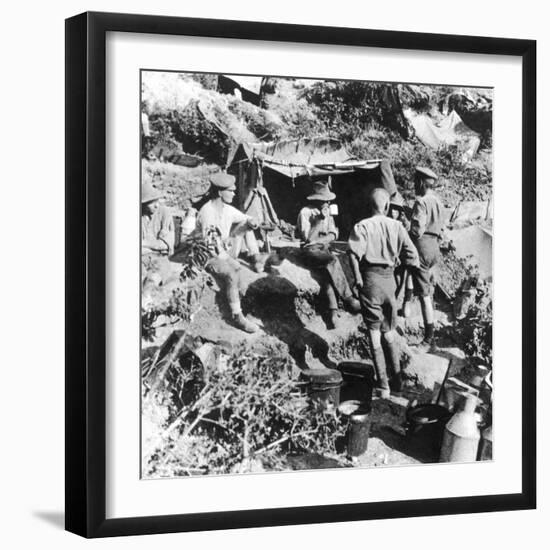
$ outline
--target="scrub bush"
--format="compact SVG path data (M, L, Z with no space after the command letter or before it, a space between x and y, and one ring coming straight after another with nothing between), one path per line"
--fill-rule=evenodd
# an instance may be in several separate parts
M180 370L186 384L196 384L199 380L202 387L193 400L185 405L174 415L161 419L160 437L149 441L149 448L145 450L145 463L146 475L154 477L168 475L221 474L250 469L250 465L260 463L282 453L298 453L309 452L325 454L336 454L336 440L344 434L344 427L335 411L324 412L315 408L292 373L292 361L288 356L260 354L244 347L234 352L223 367L206 370L197 362L186 365L174 364L173 368ZM149 404L153 398L149 393L146 397Z

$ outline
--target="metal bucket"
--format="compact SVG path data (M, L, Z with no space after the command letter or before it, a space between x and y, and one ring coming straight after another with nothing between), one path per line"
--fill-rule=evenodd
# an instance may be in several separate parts
M413 438L422 444L428 446L433 452L438 453L441 447L444 429L447 422L452 415L446 408L435 404L422 404L411 408L406 411L406 426L407 436Z
M351 400L356 400L364 402L367 408L370 408L374 383L374 366L368 362L346 361L338 364L338 369L342 374L343 380L343 384L341 392L342 401Z
M321 408L326 410L338 407L340 400L340 390L342 383L342 376L339 371L332 369L310 369L302 372L302 376L309 382L308 390L308 394L312 401Z
M356 400L349 400L342 403L338 409L341 414L348 417L349 420L347 432L347 453L349 457L357 457L365 453L367 449L370 432L371 420L370 412L371 412L370 404Z

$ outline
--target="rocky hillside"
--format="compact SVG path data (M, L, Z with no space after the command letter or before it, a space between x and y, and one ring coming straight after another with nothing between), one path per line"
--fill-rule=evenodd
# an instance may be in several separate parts
M274 141L299 137L328 136L341 140L351 154L363 158L383 158L391 161L397 185L406 197L411 197L413 168L418 164L429 166L440 175L441 194L447 206L454 207L460 200L487 200L491 193L492 169L492 90L480 89L356 82L332 82L290 79L271 79L258 98L261 107L243 99L242 93L228 94L219 92L218 76L170 73L145 73L143 79L143 110L148 116L149 135L143 142L143 175L162 187L167 186L174 201L179 206L177 196L191 197L202 191L210 171L226 166L240 142ZM200 168L189 172L189 167Z

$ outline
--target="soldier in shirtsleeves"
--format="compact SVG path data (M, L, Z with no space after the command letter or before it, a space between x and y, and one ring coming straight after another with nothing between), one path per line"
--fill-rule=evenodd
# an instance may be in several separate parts
M141 216L142 254L165 255L170 255L174 253L175 235L175 231L173 217L167 208L161 204L162 193L156 189L149 183L145 183L142 188L142 194L141 199L142 209Z
M148 182L142 185L141 204L141 253L143 269L142 274L142 306L147 307L153 303L155 294L161 286L165 288L169 285L176 284L179 279L179 273L175 264L170 263L168 257L174 253L175 235L175 229L172 215L168 208L161 203L163 195Z
M207 271L213 275L225 295L230 309L233 325L246 332L252 333L258 330L259 326L245 318L242 312L239 289L242 266L237 260L240 253L246 249L253 269L257 272L262 272L264 265L264 255L259 254L258 246L253 230L257 228L257 223L236 208L231 205L235 195L235 177L226 173L220 172L213 174L210 178L210 199L199 211L197 217L197 229L202 233L214 255L208 262L206 266Z
M413 208L411 219L410 236L418 251L420 267L412 272L414 292L420 299L425 331L423 346L430 346L433 340L434 324L434 313L432 300L433 288L433 281L432 270L439 260L440 254L439 242L444 228L444 208L440 200L433 190L437 176L431 169L418 166L415 171L415 190L416 198ZM405 302L403 307L404 315L408 315L409 304L412 296L412 290L407 290L405 297Z
M389 351L391 387L396 392L401 391L400 351L397 346L395 329L397 317L397 306L395 297L396 285L394 277L394 269L401 262L408 266L419 266L418 254L406 230L401 222L387 216L390 200L389 194L382 188L375 188L370 196L372 216L361 221L354 226L349 238L350 258L360 299L363 316L369 332L372 354L377 376L377 391L380 396L386 398L390 396L390 384L382 342L382 334Z
M329 328L335 328L337 322L338 296L340 296L347 308L354 312L360 312L360 304L353 294L342 267L338 260L330 250L329 243L338 238L338 230L329 209L330 203L337 196L329 190L327 183L321 181L313 182L313 193L307 197L308 205L302 208L298 215L297 226L297 234L302 242L301 257L304 263L309 267L319 272L321 279L321 291L325 296L328 306L328 322Z
M390 198L390 203L388 215L389 217L401 222L405 229L408 231L410 230L410 222L406 215L405 210L406 207L405 202L401 194L397 190ZM397 288L396 297L398 300L402 290L405 288L405 294L412 296L413 282L411 275L405 265L401 265L395 269L395 276Z

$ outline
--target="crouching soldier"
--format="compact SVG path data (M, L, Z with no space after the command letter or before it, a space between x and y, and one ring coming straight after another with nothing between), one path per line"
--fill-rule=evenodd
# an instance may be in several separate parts
M433 290L433 279L432 270L439 260L440 254L439 242L444 228L444 208L440 200L433 191L437 176L430 168L416 167L415 180L415 190L416 198L413 208L411 219L410 235L413 242L418 251L420 267L412 272L414 287L414 292L420 299L425 331L423 346L430 346L433 340L434 324L434 313L432 300ZM408 307L408 302L412 294L410 290L406 295L403 310L406 314Z
M373 217L362 220L354 226L349 239L351 261L360 299L363 316L369 332L372 354L377 376L377 389L380 396L386 398L390 396L390 386L381 336L383 333L388 349L388 356L390 360L392 389L397 392L401 391L400 352L397 345L395 329L397 314L397 308L395 296L396 286L394 275L394 270L399 261L408 266L418 266L418 254L409 236L402 223L387 216L390 199L389 194L383 188L376 188L371 195Z
M222 172L211 175L210 180L210 199L200 210L197 217L197 228L206 240L214 256L206 265L207 271L213 275L225 296L229 306L234 326L244 331L251 333L256 332L259 327L254 323L244 317L241 308L240 291L242 266L237 260L240 252L246 249L253 268L257 273L263 271L263 265L264 255L259 254L258 245L253 230L258 226L252 219L231 205L235 194L235 177Z
M304 263L310 268L317 271L321 278L321 291L325 296L328 307L328 320L329 328L335 328L337 321L338 295L351 312L360 312L360 304L353 294L342 267L335 255L330 251L329 244L338 237L338 231L333 218L329 211L330 201L334 200L335 194L330 191L326 183L319 181L313 183L313 193L307 197L308 205L302 208L298 216L297 225L297 234L302 242L301 257Z

